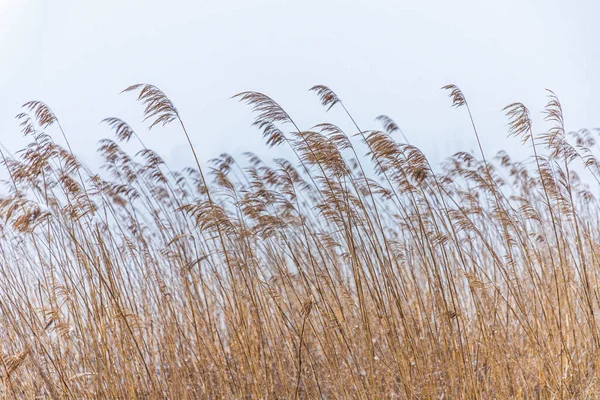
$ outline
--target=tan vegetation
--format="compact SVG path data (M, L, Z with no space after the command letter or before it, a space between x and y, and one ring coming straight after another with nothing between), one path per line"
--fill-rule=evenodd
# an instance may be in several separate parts
M480 153L457 153L440 166L431 166L423 153L409 143L391 118L379 116L384 131L362 130L337 95L324 85L312 88L326 109L342 106L354 128L349 133L327 122L304 130L271 97L248 91L234 97L251 108L268 146L288 146L298 158L265 162L251 153L241 162L225 154L202 166L194 151L195 167L173 172L124 121L114 117L104 120L119 140L102 139L99 149L106 171L92 172L75 156L54 112L43 102L28 102L18 117L30 144L14 156L4 150L1 154L9 179L0 202L0 394L5 398L210 398L215 399L378 398L598 398L599 324L600 205L586 184L600 179L597 143L589 130L566 134L560 102L551 91L545 113L550 128L535 134L526 106L515 102L506 108L510 134L522 140L532 153L531 159L516 163L505 151L492 158L485 154L473 123ZM134 85L125 90L137 94L150 127L178 123L194 152L190 135L177 109L161 90L151 85ZM446 86L459 117L471 118L467 99L456 85ZM126 154L117 141L137 140L141 149L138 154ZM66 148L55 143L50 134L59 134Z

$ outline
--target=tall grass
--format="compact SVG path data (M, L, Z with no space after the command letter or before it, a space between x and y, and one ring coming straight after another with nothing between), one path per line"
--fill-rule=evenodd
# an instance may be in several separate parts
M503 151L493 158L484 152L476 124L472 123L480 153L459 152L435 167L388 116L378 117L384 131L361 129L339 97L325 85L312 88L325 108L342 107L354 131L345 132L330 122L302 128L270 96L248 91L234 97L251 108L268 146L289 146L296 159L265 162L252 153L239 160L224 154L203 165L197 157L191 140L201 134L187 131L179 111L164 93L152 85L133 85L124 91L137 93L150 128L177 122L191 147L196 165L173 172L127 123L115 117L103 120L117 137L99 142L104 171L91 171L74 154L56 115L44 102L27 102L18 118L30 144L14 156L5 150L0 153L9 178L0 201L0 392L3 398L358 398L587 398L600 396L599 369L600 204L586 184L600 182L599 150L591 131L566 132L559 99L550 91L545 112L549 128L535 134L527 108L518 102L505 108L509 132L531 150L531 158L518 163ZM458 87L448 85L452 105L473 123L467 100ZM139 153L127 154L118 143L136 139ZM59 134L67 148L58 145L49 134Z

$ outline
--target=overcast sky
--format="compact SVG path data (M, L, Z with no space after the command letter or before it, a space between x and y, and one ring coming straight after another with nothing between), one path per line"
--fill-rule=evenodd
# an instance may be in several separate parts
M145 132L140 108L132 94L118 95L128 85L140 82L156 84L177 106L203 161L225 152L236 154L245 151L265 152L261 134L250 126L253 119L249 110L229 97L240 91L254 90L266 93L279 102L305 130L320 122L334 122L351 131L347 119L337 108L326 114L309 88L324 83L337 92L362 128L380 128L373 118L386 113L402 127L409 139L437 161L458 150L477 149L465 111L453 109L441 86L454 82L467 96L487 152L520 147L517 140L507 138L502 107L517 100L528 105L538 123L546 100L544 88L554 89L563 104L568 129L600 127L600 2L593 0L412 1L248 0L192 1L108 0L99 1L63 0L0 0L0 142L14 152L24 144L14 118L25 101L37 99L47 102L59 118L76 153L93 165L97 140L113 134L98 121L111 115L125 119L176 168L192 164L183 136L173 127Z

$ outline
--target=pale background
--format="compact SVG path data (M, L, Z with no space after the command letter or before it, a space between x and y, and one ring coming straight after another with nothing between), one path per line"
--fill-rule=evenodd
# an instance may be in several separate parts
M132 94L117 94L128 85L140 82L157 84L175 103L188 127L202 161L226 152L237 154L248 150L271 156L288 154L282 148L267 153L259 132L250 126L253 119L249 110L229 97L243 90L260 90L277 100L304 129L329 120L353 131L345 116L337 108L326 114L309 88L316 84L326 84L339 94L363 129L380 127L373 119L383 113L395 119L409 138L436 163L457 150L477 149L465 110L455 110L439 87L452 82L462 89L470 103L487 152L491 154L503 148L525 155L517 140L506 138L506 119L500 109L515 100L530 106L538 131L545 129L540 112L546 101L544 88L554 89L564 106L568 129L600 127L600 4L594 0L494 1L350 1L307 0L290 2L281 0L164 1L0 0L0 142L14 153L25 144L14 118L25 101L39 99L50 105L62 123L76 153L90 164L97 164L96 142L112 133L98 121L111 115L125 119L176 168L192 164L184 139L174 127L145 132L140 109ZM50 131L58 142L62 142L56 131Z

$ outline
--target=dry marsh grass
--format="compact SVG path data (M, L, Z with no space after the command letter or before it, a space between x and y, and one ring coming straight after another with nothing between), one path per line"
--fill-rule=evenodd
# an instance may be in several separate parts
M517 102L505 108L509 133L530 149L532 158L518 162L504 151L493 157L485 152L473 122L479 153L458 152L440 166L431 166L426 156L406 138L396 123L385 115L376 118L384 131L359 128L340 98L325 85L312 88L325 108L342 107L354 129L349 133L328 122L302 129L278 103L260 92L243 92L233 97L249 107L268 146L289 146L296 158L265 162L253 153L238 159L224 153L203 167L192 145L191 135L172 101L154 85L133 85L123 92L136 94L149 128L178 123L192 150L196 165L174 172L124 120L109 117L103 121L117 137L99 142L104 171L91 171L75 155L55 113L41 101L27 102L18 118L29 145L17 153L0 152L8 177L0 202L0 395L4 398L161 398L256 399L337 398L361 399L498 398L598 398L599 322L600 204L586 182L595 185L600 177L599 149L593 131L566 132L560 101L549 91L545 127L533 128L527 107ZM458 87L448 84L447 90L460 118L472 118L467 99ZM119 142L138 141L139 153L126 154ZM57 133L67 148L52 140Z

